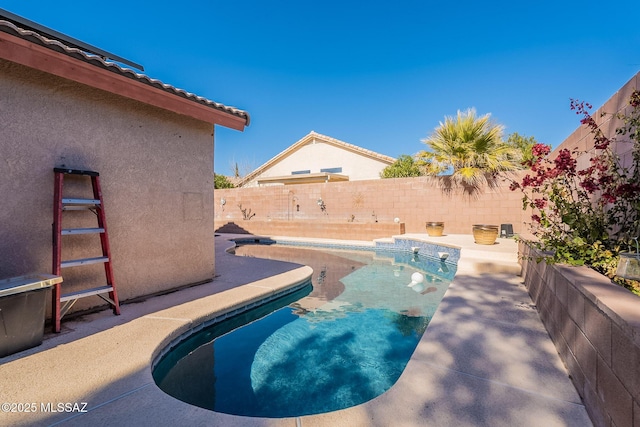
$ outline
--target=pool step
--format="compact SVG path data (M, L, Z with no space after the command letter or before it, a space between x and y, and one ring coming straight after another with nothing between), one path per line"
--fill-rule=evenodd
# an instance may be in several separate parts
M458 272L464 271L465 268L470 268L472 272L482 274L484 273L497 274L504 273L506 274L521 275L521 266L517 261L509 260L491 259L487 257L475 257L462 255L458 263Z

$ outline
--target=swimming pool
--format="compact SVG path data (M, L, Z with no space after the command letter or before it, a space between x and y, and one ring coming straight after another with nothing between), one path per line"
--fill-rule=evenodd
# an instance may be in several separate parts
M261 417L290 417L328 412L361 404L385 392L398 380L455 273L455 265L405 252L355 251L263 245L247 245L236 248L236 254L293 261L311 266L314 270L313 289L308 286L292 294L205 329L189 337L164 356L154 368L154 379L161 389L180 400L209 409L230 414Z

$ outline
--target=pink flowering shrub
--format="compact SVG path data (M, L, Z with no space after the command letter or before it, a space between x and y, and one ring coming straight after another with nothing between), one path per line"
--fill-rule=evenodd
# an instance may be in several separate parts
M549 254L546 260L574 265L588 265L613 278L618 253L627 249L629 241L640 234L640 91L636 90L631 96L628 111L612 115L621 121L622 125L616 129L616 135L611 138L605 135L589 112L592 106L587 103L571 100L571 109L581 116L580 122L589 129L593 137L594 149L589 152L561 149L552 158L550 146L537 143L532 149L532 158L524 165L531 170L520 182L512 181L510 190L520 190L523 194L523 209L532 209L531 229L537 240L533 245ZM631 143L633 160L630 166L624 167L614 149L614 142ZM578 158L588 154L589 164L582 168L578 168Z

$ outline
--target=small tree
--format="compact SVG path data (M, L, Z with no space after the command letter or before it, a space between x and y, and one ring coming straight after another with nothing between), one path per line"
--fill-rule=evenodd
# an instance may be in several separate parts
M522 168L525 168L524 164L533 161L532 151L533 147L538 143L536 139L532 136L528 137L521 135L515 132L508 136L506 144L512 146L517 153L523 165Z
M223 175L219 175L214 173L214 189L218 189L233 188L235 187L233 183L229 181L227 177Z
M380 178L391 178L414 177L423 175L418 164L416 162L412 156L403 154L391 165L386 167L380 174Z

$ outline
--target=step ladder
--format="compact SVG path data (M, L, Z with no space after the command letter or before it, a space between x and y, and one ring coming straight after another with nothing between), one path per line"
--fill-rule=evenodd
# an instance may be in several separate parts
M65 294L62 293L62 283L55 284L52 289L52 305L53 327L54 332L60 332L62 318L78 299L95 295L103 299L112 306L114 314L120 315L120 308L113 273L103 201L98 172L63 168L54 168L55 181L54 188L53 233L53 275L64 277L61 270L67 268L84 266L99 263L104 264L107 285ZM68 260L62 260L62 236L74 236L83 234L99 234L102 252L102 256ZM90 178L93 192L93 199L63 198L63 183L66 175L73 175L79 178ZM92 212L97 216L98 228L74 228L62 229L62 222L64 211L83 211Z

